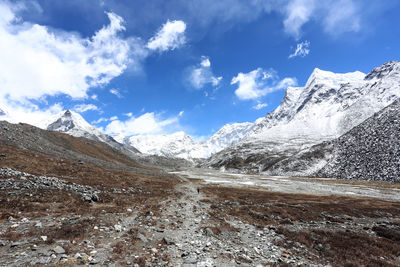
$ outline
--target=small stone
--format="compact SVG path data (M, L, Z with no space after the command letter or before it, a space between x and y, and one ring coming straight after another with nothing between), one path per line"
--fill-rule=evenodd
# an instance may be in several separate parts
M148 241L148 240L143 234L139 233L137 234L137 238L139 238L143 243L147 243Z
M19 242L12 242L10 245L11 249L13 247L19 246L23 243Z
M132 210L132 209L128 208L127 211L128 212L130 212L131 214Z
M163 240L167 245L173 245L175 242L173 240L168 237L164 237Z
M213 231L209 228L206 228L205 231L207 236L213 236L214 235Z
M42 227L42 223L41 222L37 222L35 225L35 227L37 227L41 228Z
M120 232L122 231L122 226L120 225L114 225L114 227L115 231Z
M98 195L95 193L93 195L92 193L91 199L93 202L97 202L99 199Z
M98 259L90 257L90 261L89 264L91 265L95 265L100 263L100 261Z
M47 236L41 236L41 238L45 243L47 240Z
M65 250L60 246L55 246L57 247L53 248L53 251L58 254L64 254L65 252Z

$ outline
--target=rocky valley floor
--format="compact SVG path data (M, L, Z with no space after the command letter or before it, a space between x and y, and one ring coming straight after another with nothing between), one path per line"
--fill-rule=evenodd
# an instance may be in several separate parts
M294 265L311 266L316 265L348 266L355 265L398 266L400 262L400 205L397 187L389 184L370 184L371 192L378 186L383 193L386 189L390 198L384 199L375 194L359 196L347 196L342 194L320 195L303 192L299 194L271 191L261 187L241 186L229 184L225 186L207 184L207 178L203 180L188 174L184 175L147 178L149 183L137 180L138 185L125 186L120 184L83 184L80 178L56 176L38 176L3 167L0 173L0 266L42 265L157 266L283 266ZM331 188L346 186L355 188L368 187L368 183L351 185L333 181L313 181L313 183L328 184ZM129 184L135 180L126 173ZM302 180L292 179L298 182L301 189Z
M268 177L223 173L201 169L186 169L169 173L156 168L139 164L110 147L84 139L74 138L63 134L44 131L25 125L7 125L0 127L0 266L69 266L84 265L107 266L354 266L400 266L400 194L398 185L386 183L354 182L322 179L305 179L285 177Z

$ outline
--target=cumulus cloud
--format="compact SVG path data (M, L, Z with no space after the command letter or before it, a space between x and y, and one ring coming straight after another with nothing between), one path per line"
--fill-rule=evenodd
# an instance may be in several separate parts
M128 136L143 134L155 134L168 132L171 129L175 129L179 127L178 116L171 117L167 118L163 118L161 114L157 114L153 112L149 112L151 113L146 113L138 117L133 116L124 121L116 119L112 121L106 126L105 131L107 134L114 135L119 134L117 135Z
M179 20L170 21L168 20L155 35L148 41L147 46L148 49L157 51L162 52L169 50L173 50L182 46L185 42L185 35L186 25L183 21Z
M211 63L209 57L203 56L202 55L200 63L196 66L189 68L189 75L188 80L189 82L194 88L199 89L203 88L206 84L210 84L215 87L219 85L222 79L222 75L218 77L213 74L211 67Z
M272 92L283 89L287 88L289 86L293 86L297 84L296 78L285 78L280 80L275 71L271 69L267 71L262 69L263 68L259 68L248 73L240 73L235 77L233 77L231 81L231 85L237 84L239 86L235 91L236 96L241 100L256 100Z
M0 117L1 120L6 120L12 123L27 123L44 129L47 125L46 121L47 122L49 118L63 111L63 107L60 103L56 103L46 108L39 108L39 106L33 104L28 102L23 104L13 101L5 101L1 99L0 102L0 107L5 114Z
M299 56L299 57L303 57L307 56L310 52L310 42L308 41L303 41L305 42L298 43L295 50L292 54L290 54L288 58L290 59L291 58Z
M114 89L110 89L109 92L114 95L118 97L119 98L123 98L122 94L116 89L112 88Z
M259 103L251 108L254 108L252 109L258 110L262 109L268 106L268 104L264 103Z
M91 104L77 104L79 105L75 105L73 109L75 111L81 113L88 111L95 111L100 109L95 105Z
M38 99L44 96L53 96L59 94L66 94L73 98L86 98L88 88L106 84L113 78L120 75L127 67L129 60L129 45L127 41L120 37L119 33L125 30L122 18L113 13L107 13L110 23L99 30L89 39L83 38L76 34L52 29L48 27L23 21L15 14L15 7L7 2L0 2L0 9L0 68L0 79L2 83L0 90L1 96L14 100Z

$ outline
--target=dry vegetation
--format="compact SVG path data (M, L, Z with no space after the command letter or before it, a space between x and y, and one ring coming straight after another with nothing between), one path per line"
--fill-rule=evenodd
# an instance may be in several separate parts
M309 257L314 261L326 264L330 263L335 265L352 266L366 265L371 266L395 266L399 264L400 254L400 229L399 225L400 213L400 203L375 199L337 196L323 196L277 193L263 190L227 188L210 186L202 189L212 200L207 200L211 205L211 213L214 218L223 218L228 219L232 217L256 226L260 228L273 227L283 238L277 245L291 249L295 246L296 242L306 247L308 252L298 250L297 254Z

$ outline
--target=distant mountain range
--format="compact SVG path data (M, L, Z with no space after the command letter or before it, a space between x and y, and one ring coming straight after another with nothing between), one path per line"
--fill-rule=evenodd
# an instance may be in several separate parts
M169 157L176 157L188 159L206 158L215 153L234 144L243 138L253 125L252 123L235 123L231 124L227 124L224 126L207 140L203 142L196 142L189 136L183 132L178 132L168 135L142 135L129 137L122 140L123 143L138 148L142 153L152 154Z
M142 160L148 155L156 155L164 157L190 159L203 159L201 166L245 172L273 174L274 175L312 175L316 174L332 176L327 164L332 167L332 157L341 158L333 140L343 140L349 131L358 131L356 127L400 97L400 61L391 61L376 68L367 74L356 72L341 74L315 69L310 76L304 87L288 87L281 104L273 111L253 122L227 124L204 142L197 142L183 132L178 132L168 135L142 135L126 137L121 136L110 137L88 123L78 113L68 110L54 116L46 124L46 129L103 142L125 153ZM160 162L161 158L147 158L147 160ZM370 127L379 127L372 122ZM145 155L139 157L140 152Z

